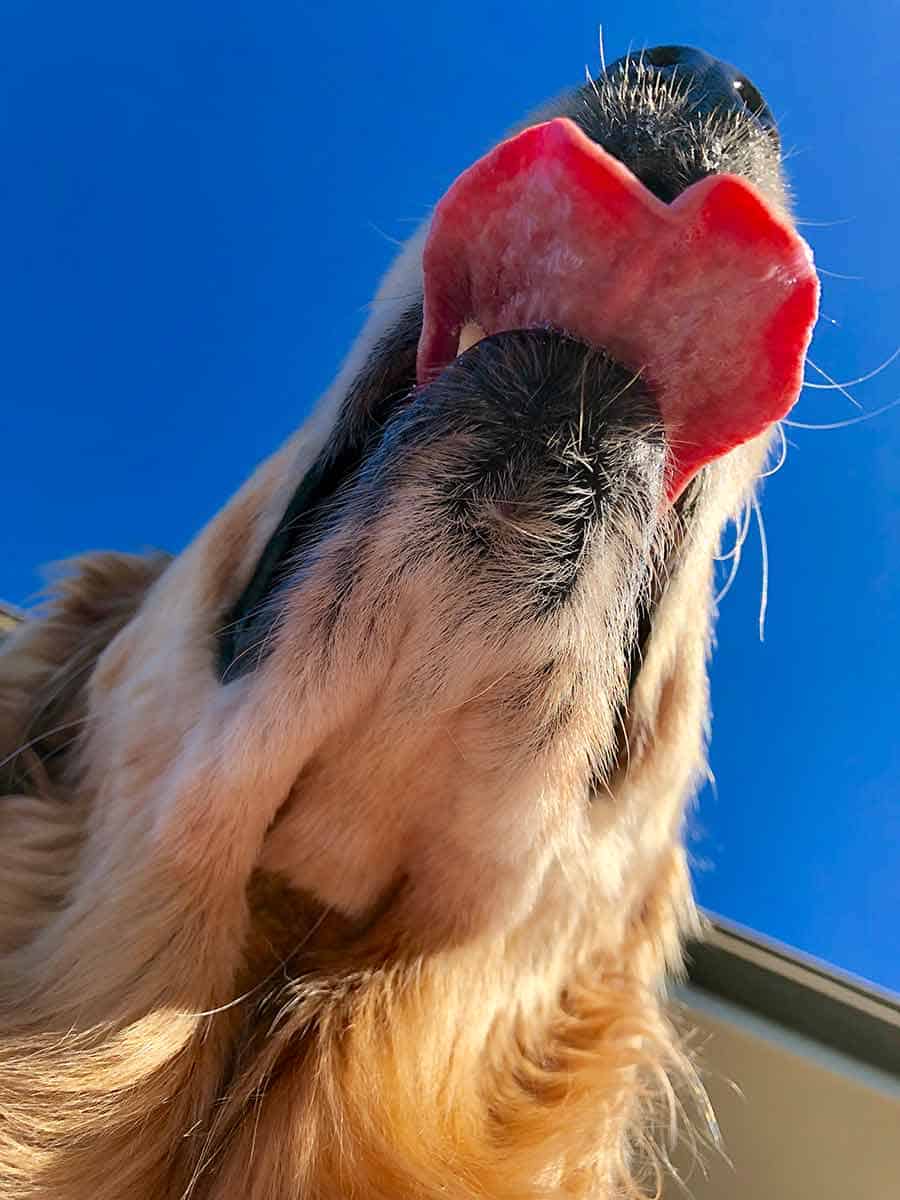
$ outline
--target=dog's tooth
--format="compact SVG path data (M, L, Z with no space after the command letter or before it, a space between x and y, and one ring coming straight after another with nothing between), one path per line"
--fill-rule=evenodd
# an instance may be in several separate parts
M485 332L478 323L469 320L462 328L460 332L457 354L458 357L485 337Z

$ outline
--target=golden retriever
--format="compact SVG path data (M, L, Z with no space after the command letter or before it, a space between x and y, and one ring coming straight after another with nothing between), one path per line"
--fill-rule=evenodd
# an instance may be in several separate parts
M810 260L790 223L777 131L748 79L696 50L663 46L611 65L462 177L383 282L370 321L310 423L263 467L179 558L95 554L76 562L44 613L25 622L0 653L0 1194L6 1200L398 1200L629 1196L654 1180L653 1140L685 1060L664 1010L663 979L679 967L681 938L697 926L681 839L685 804L703 771L714 558L723 524L747 502L766 456L772 426L795 398L817 294Z

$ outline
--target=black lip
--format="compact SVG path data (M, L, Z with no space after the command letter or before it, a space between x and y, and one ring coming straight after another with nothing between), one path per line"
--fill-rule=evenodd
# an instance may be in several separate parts
M289 575L296 550L314 534L315 525L331 499L352 480L365 461L384 426L402 405L415 387L415 354L422 322L421 305L416 305L401 317L394 330L376 346L364 372L352 386L330 442L304 476L262 554L249 581L225 619L217 644L217 674L222 683L238 677L256 666L248 652L253 643L253 625Z
M358 454L340 457L331 464L320 460L307 472L264 550L251 578L228 617L225 629L218 641L218 674L221 681L245 672L234 670L243 652L241 647L253 616L278 589L286 576L292 551L324 502L337 491L345 480L351 478L361 460Z
M288 577L299 548L314 538L316 527L328 504L355 476L366 460L370 438L360 438L345 442L336 454L324 453L307 471L265 548L248 583L226 619L225 627L218 640L218 678L223 682L239 677L256 665L249 659L247 643L251 643L254 620L277 593Z

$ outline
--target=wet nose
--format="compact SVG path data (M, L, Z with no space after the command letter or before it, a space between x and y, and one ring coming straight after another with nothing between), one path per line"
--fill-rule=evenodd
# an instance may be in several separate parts
M777 125L771 111L759 91L749 79L730 64L693 47L668 45L656 47L618 59L606 69L607 78L618 72L635 75L648 69L668 80L686 82L697 111L702 114L723 110L749 114L765 129L777 138Z

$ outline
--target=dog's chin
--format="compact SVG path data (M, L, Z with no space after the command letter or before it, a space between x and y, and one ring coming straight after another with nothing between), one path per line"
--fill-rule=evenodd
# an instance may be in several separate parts
M549 615L572 596L590 561L592 543L627 514L630 532L648 552L664 503L666 446L656 399L637 375L602 351L551 329L527 329L462 341L459 356L428 384L415 388L409 351L395 345L396 361L387 373L381 363L370 379L358 380L355 399L330 444L302 479L225 624L218 646L220 677L226 683L259 667L274 643L267 635L283 610L284 596L302 583L312 563L341 526L365 516L365 535L372 538L377 522L389 520L395 496L414 485L422 519L408 528L406 551L411 562L430 544L475 584L489 573L499 601L538 617Z

